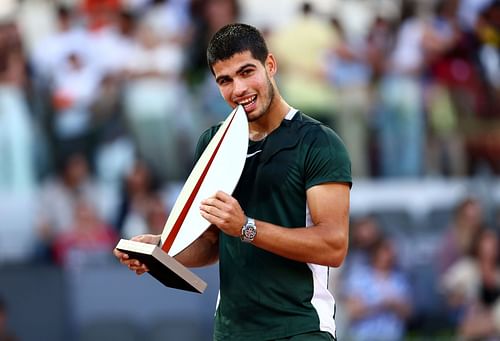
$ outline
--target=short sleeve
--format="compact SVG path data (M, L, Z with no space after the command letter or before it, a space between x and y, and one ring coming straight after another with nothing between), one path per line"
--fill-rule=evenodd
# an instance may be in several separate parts
M196 163L201 156L208 145L210 141L216 133L220 127L221 124L214 126L204 131L199 138L197 144L195 151L194 158L194 163Z
M327 127L322 125L318 125L313 129L307 133L304 139L305 157L304 163L305 185L307 189L316 185L329 182L341 182L348 183L352 187L351 164L348 152L343 142L340 138L334 131Z

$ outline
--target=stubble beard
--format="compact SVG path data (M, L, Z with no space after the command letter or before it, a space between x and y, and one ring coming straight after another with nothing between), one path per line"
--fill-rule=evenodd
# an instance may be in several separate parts
M264 108L261 109L255 116L251 118L249 116L248 120L249 122L253 122L259 119L264 116L268 113L273 102L275 98L275 93L273 85L269 77L265 77L267 78L267 86L268 84L267 95L268 101Z

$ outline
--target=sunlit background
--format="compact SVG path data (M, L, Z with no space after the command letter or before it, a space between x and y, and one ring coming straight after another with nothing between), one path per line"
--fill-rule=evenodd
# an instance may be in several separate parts
M225 118L230 109L220 96L205 61L205 46L213 33L224 24L242 20L261 29L278 61L280 91L289 104L330 126L343 138L352 158L351 229L349 256L341 268L331 270L330 288L338 303L336 316L339 340L500 340L500 278L498 233L500 220L500 0L320 0L314 1L268 0L0 0L0 340L46 341L137 340L210 341L218 286L217 266L195 270L209 284L206 294L199 295L166 288L147 275L138 277L119 265L110 252L120 237L161 232L180 187L191 170L197 138L203 130Z

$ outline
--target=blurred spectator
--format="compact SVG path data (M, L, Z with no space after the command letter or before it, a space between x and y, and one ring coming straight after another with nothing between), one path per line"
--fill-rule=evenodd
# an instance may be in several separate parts
M110 76L114 79L121 75L128 65L129 56L132 52L136 42L136 31L140 17L131 11L121 10L115 14L115 20L113 25L107 27L103 32L99 33L103 36L96 35L96 32L88 31L90 37L100 43L97 48L93 48L94 52L93 61L101 65L103 78ZM102 58L103 54L107 57Z
M92 115L90 110L90 106L97 94L98 86L100 82L100 76L96 71L84 57L76 52L70 52L54 74L52 86L52 97L54 110L53 125L53 129L56 146L56 151L55 158L66 154L76 149L84 151L91 161L93 159L95 145L93 144L91 123Z
M377 100L378 88L381 80L386 71L387 57L391 52L393 48L396 34L396 28L395 20L381 15L375 16L366 36L366 56L371 72L371 77L370 88L371 93L370 118L370 129L368 139L367 153L369 154L369 163L370 175L377 177L381 175L381 156L379 136L379 125L378 116L376 111L377 107Z
M125 172L131 167L136 149L130 136L123 108L124 94L124 76L127 60L135 44L134 39L137 17L132 12L121 11L118 16L118 24L115 31L113 49L117 50L119 57L113 63L113 67L101 78L96 95L90 106L92 137L96 146L95 157L96 176L100 182L111 186L111 190L116 191Z
M31 57L31 62L34 69L35 75L45 81L50 80L54 74L70 53L77 53L88 58L87 42L85 32L76 22L78 19L73 9L65 6L59 6L55 9L56 15L56 31L43 38L38 41L33 50Z
M56 135L54 130L55 112L53 97L53 81L56 73L70 53L77 52L81 56L88 58L89 52L86 48L87 41L85 31L77 25L78 16L74 9L68 6L56 5L40 1L25 1L24 6L28 7L27 12L32 14L22 20L29 26L34 22L39 21L39 17L35 18L35 12L42 17L49 15L53 17L53 27L47 31L40 33L30 32L26 34L36 35L38 39L33 39L29 62L31 69L32 92L30 100L33 111L33 122L39 130L37 138L37 159L40 175L45 176L54 170L55 156L58 152ZM40 6L46 9L40 12ZM38 28L30 28L35 32Z
M500 91L500 7L500 1L494 1L481 12L476 24L476 32L480 41L481 45L479 53L480 63L487 81L490 86L494 89L494 93L498 95L498 91Z
M94 123L96 131L97 146L95 158L96 177L99 182L105 185L109 185L111 190L115 191L119 189L121 180L127 171L132 167L136 153L136 147L129 133L123 118L121 108L116 108L122 105L118 98L113 98L116 94L114 81L107 82L105 79L101 85L101 100L92 107Z
M179 179L185 176L185 163L181 161L185 153L181 153L180 142L182 138L191 134L192 120L188 112L182 110L184 106L186 91L181 72L184 64L184 57L183 52L179 45L174 44L163 41L158 37L148 24L141 24L138 28L135 46L128 58L126 70L127 80L124 97L124 109L131 133L136 142L139 155L153 168L154 172L163 179Z
M482 10L493 2L495 0L461 0L459 8L459 17L461 25L465 31L470 31L474 30L478 16Z
M186 44L190 36L190 17L189 17L187 5L175 0L152 0L149 7L147 7L145 13L142 13L143 21L148 24L159 38L174 44L178 44L182 46Z
M27 80L26 68L22 42L16 25L12 23L0 23L0 189L10 191L21 191L32 190L35 183L34 144L34 132L25 95Z
M498 325L495 325L494 312L495 306L499 304L500 288L499 247L497 234L493 230L485 229L475 235L471 252L457 261L443 274L442 287L446 296L451 316L458 327L458 333L462 340L496 340L500 338Z
M92 203L88 202L84 199L79 199L75 205L73 222L55 237L52 248L55 262L60 265L65 267L72 268L84 265L93 265L105 263L110 259L110 252L116 244L118 237L114 230L103 221L99 217Z
M363 271L370 266L371 260L370 261L371 250L383 237L377 222L372 216L367 216L353 219L350 230L351 232L349 251L342 267L342 277L348 278L350 274L359 271Z
M68 148L76 148L84 149L92 162L94 162L94 154L107 130L112 129L115 123L109 122L121 116L117 102L121 100L120 78L132 50L135 25L135 19L134 14L121 10L116 1L99 2L87 1L84 6L86 16L85 29L75 29L68 10L60 9L61 33L52 38L54 45L59 46L63 59L57 64L57 68L51 73L54 116L54 131L56 146L60 149L61 140ZM56 159L58 153L66 153L64 149L56 151Z
M386 177L415 177L423 175L423 160L425 136L424 114L422 102L422 91L421 74L424 63L424 58L422 46L425 25L416 15L416 2L408 2L404 1L402 7L402 13L394 47L387 59L384 69L384 74L379 85L379 98L380 102L376 108L378 128L378 140L380 151L380 160L381 174Z
M453 219L443 236L438 249L437 262L437 266L439 273L443 273L454 263L469 252L471 248L474 236L479 232L484 222L484 212L480 201L474 198L466 198L456 206Z
M192 20L188 43L186 47L187 60L185 72L191 91L192 97L198 99L197 104L200 114L198 127L206 127L224 120L227 116L231 109L220 95L219 89L213 79L213 75L207 70L206 49L209 40L216 31L223 26L237 21L240 15L240 9L238 0L192 0L190 6L191 16Z
M148 230L141 233L162 234L164 227L169 215L169 213L165 203L160 195L156 194L151 197L150 200L147 215Z
M348 333L350 340L390 341L402 340L406 332L406 323L412 312L412 302L409 283L406 277L397 267L396 258L392 244L388 239L382 239L373 245L370 255L370 265L363 271L353 272L346 282L345 295L345 306L348 312L350 324Z
M126 238L130 238L135 235L135 231L144 231L148 230L147 215L150 201L157 189L158 184L148 165L144 162L140 160L136 160L134 164L124 178L123 191L121 195L121 201L115 225L122 237Z
M119 0L109 0L103 1L85 0L83 5L84 7L84 15L80 16L83 21L85 29L85 41L83 46L88 56L87 60L89 65L94 71L100 80L110 74L115 75L121 73L126 66L130 54L133 47L133 43L137 17L133 13L122 8Z
M334 115L337 111L335 107L334 90L327 78L327 55L329 51L334 50L340 43L339 33L336 27L315 13L312 3L304 2L301 6L300 12L296 19L291 21L284 26L270 33L269 43L271 52L275 54L280 62L279 80L284 97L288 99L292 105L300 108L314 117L330 125L334 124Z
M429 173L450 176L465 175L464 135L460 127L458 111L452 100L452 93L450 79L446 74L446 70L452 67L455 59L459 53L460 45L463 35L458 26L457 10L458 0L443 0L437 2L435 14L428 20L425 31L424 48L430 77L426 89L425 103L428 114L428 146L427 165Z
M143 210L144 215L139 219L143 220L139 223L138 220L132 221L125 225L122 234L123 237L129 239L139 234L162 234L166 222L168 218L168 212L165 204L162 199L161 196L156 193L151 193L145 200ZM130 223L133 221L133 224Z
M370 62L372 73L372 80L376 85L386 70L386 57L393 49L395 42L396 28L394 20L378 15L373 20L366 36L367 48L367 57Z
M366 56L367 50L366 42L361 39L349 39L343 29L339 20L331 17L330 21L334 28L338 32L339 42L332 50L327 57L327 71L330 81L338 94L336 101L337 112L336 119L336 129L344 141L350 153L353 176L366 176L370 175L369 166L369 150L368 146L369 134L369 113L371 102L370 86L372 71Z
M0 299L0 341L15 341L19 339L12 333L8 330L7 325L8 312L6 304L2 298L1 296Z
M89 171L89 165L87 160L83 154L74 153L65 157L60 160L57 175L44 181L40 190L40 197L37 218L38 245L36 250L37 256L44 260L51 260L50 249L55 237L72 226L74 219L77 203L81 200L93 203L98 202L99 195L99 191Z
M472 74L479 79L476 94L475 120L469 120L469 137L467 146L468 156L468 165L470 173L475 173L479 170L485 169L496 174L500 174L500 129L498 123L500 119L500 112L498 108L500 104L500 1L496 0L484 7L476 21L475 32L476 45L474 51L474 55L476 63L476 69Z
M431 29L426 36L426 49L432 86L429 90L428 102L430 142L429 151L434 157L434 164L438 161L438 170L446 175L474 174L481 170L485 164L497 172L498 157L494 156L500 145L493 136L498 133L489 119L496 116L495 94L487 80L487 72L481 62L482 44L478 28L482 26L483 16L488 7L477 13L472 9L475 30L464 30L460 28L457 13L457 6L464 5L448 0L439 5ZM433 148L440 154L435 155ZM442 159L436 161L436 156ZM478 0L476 3L483 7Z
M187 60L186 69L189 83L195 85L203 81L207 75L206 49L209 41L213 34L223 26L238 20L240 13L240 9L238 0L191 0L190 5L190 14L192 21L192 35L187 46ZM212 80L211 84L215 83Z
M91 104L89 108L91 115L91 125L98 149L103 144L114 138L118 135L125 135L127 132L126 124L123 112L122 103L123 98L121 83L118 76L112 74L108 74L103 78L98 86L97 95Z

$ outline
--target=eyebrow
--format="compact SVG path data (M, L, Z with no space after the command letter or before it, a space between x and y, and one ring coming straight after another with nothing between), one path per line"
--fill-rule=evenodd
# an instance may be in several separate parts
M250 67L255 67L257 66L253 63L249 63L242 65L236 72L236 74L238 74L242 72L245 68ZM221 75L216 78L216 82L219 83L219 81L223 79L226 79L231 78L227 75Z

